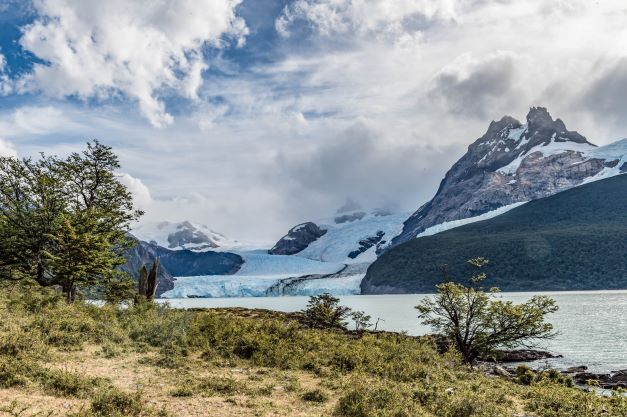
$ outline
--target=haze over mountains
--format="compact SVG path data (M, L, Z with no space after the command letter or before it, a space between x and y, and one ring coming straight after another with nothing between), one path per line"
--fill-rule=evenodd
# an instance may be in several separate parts
M553 118L544 107L532 107L523 123L509 116L491 122L485 134L470 145L467 152L446 174L433 198L411 215L380 210L364 210L351 200L332 217L322 221L306 222L295 226L272 247L255 250L239 242L229 239L205 226L198 226L189 222L142 225L134 231L136 237L146 242L141 245L153 255L161 253L170 261L163 262L166 272L176 277L170 284L160 287L166 297L193 297L287 295L332 292L338 294L369 292L392 292L423 291L433 287L433 280L426 280L426 286L407 283L411 275L418 272L412 265L416 258L429 263L406 248L419 242L436 242L439 237L424 238L465 224L493 218L468 228L499 221L507 213L527 212L524 203L560 193L580 185L620 174L627 170L627 139L599 148L577 132L569 131L563 121ZM532 289L563 288L567 284L551 285L535 280ZM599 288L599 281L595 284L579 282L573 284L573 288ZM455 241L449 241L450 252L465 256L469 253L455 251ZM521 281L504 288L526 289ZM614 187L600 189L618 191L620 184ZM365 282L361 282L372 262ZM620 280L607 285L622 285ZM476 253L472 256L485 256L489 254ZM594 224L602 223L602 215ZM425 271L434 272L431 265ZM399 279L393 278L397 269ZM532 221L530 216L520 217Z

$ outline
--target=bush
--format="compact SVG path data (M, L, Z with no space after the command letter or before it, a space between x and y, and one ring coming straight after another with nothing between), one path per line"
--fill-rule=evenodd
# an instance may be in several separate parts
M142 416L146 411L141 400L141 396L139 392L132 394L125 393L115 388L112 388L98 393L93 400L91 406L91 411L95 416L102 417Z
M351 312L350 308L339 305L339 299L329 294L325 294L310 297L307 308L302 311L304 323L310 327L324 329L344 329L346 326L346 320L349 316Z
M313 389L315 390L308 391L304 393L301 397L304 401L318 403L324 403L328 401L328 395L323 391L319 389Z

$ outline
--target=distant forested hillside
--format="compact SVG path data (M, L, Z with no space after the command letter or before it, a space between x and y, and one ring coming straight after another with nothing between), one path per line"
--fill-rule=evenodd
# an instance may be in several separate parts
M492 219L463 226L436 235L414 239L391 249L380 257L370 268L362 283L362 292L366 294L379 293L416 293L433 292L436 285L446 279L464 282L470 269L466 261L474 257L486 257L491 261L487 271L489 277L485 282L485 286L497 286L506 291L621 289L627 288L627 175L621 175L568 190L550 197L533 201Z

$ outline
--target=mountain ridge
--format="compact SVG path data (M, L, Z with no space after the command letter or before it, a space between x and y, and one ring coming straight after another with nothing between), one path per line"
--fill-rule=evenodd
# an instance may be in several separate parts
M466 153L447 172L434 197L415 212L405 221L402 232L391 241L391 247L412 239L427 228L442 223L476 216L503 206L548 196L583 183L586 179L595 176L606 168L612 168L617 162L594 156L594 150L599 149L578 132L568 130L561 119L553 119L545 107L532 107L527 115L525 125L509 115L491 122L485 134L473 142Z

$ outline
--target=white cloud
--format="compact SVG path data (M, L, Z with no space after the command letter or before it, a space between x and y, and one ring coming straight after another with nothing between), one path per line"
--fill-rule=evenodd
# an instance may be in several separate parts
M442 175L476 137L482 136L490 121L506 114L523 119L530 105L546 105L552 114L600 145L627 135L622 98L627 82L624 46L627 42L627 14L623 1L606 0L597 3L581 0L486 0L439 2L333 0L300 1L284 12L276 25L295 39L280 41L275 61L256 61L241 71L239 65L221 61L228 77L201 76L205 63L190 53L185 80L148 84L148 92L158 105L162 90L175 89L178 94L196 101L194 106L163 129L155 129L117 105L95 107L45 102L0 112L0 135L18 145L19 155L35 155L39 151L61 154L82 148L86 139L99 138L119 153L127 179L150 220L190 220L207 225L237 239L273 240L297 223L330 215L350 194L365 205L391 205L412 211L432 196ZM70 80L87 78L86 94L129 94L119 80L105 79L118 71L105 65L104 71L71 74L70 64L62 65ZM59 84L59 91L78 91L83 84L77 81L72 88ZM299 38L305 24L306 42Z
M7 65L5 56L0 52L0 96L4 96L8 95L13 92L13 84L9 78L6 72L6 65Z
M160 94L172 92L194 100L198 88L202 82L202 72L207 67L202 61L202 47L208 44L219 48L226 38L232 38L241 44L247 33L246 25L234 12L240 0L129 1L125 0L39 0L33 3L40 16L34 23L23 28L20 44L46 63L34 65L33 71L21 81L21 91L40 90L53 97L77 96L81 98L102 98L122 94L138 101L141 113L155 126L165 126L173 121L166 109Z
M118 173L118 178L122 184L126 186L127 190L132 194L135 206L141 210L149 210L153 204L153 200L150 191L141 179L133 177L133 176L127 173Z
M9 142L1 138L0 139L0 156L5 157L17 157L17 152L13 145Z
M297 0L285 7L282 13L277 19L275 25L278 32L288 38L292 29L298 22L308 22L315 31L324 36L352 34L381 36L382 37L396 37L403 34L409 30L418 30L426 21L437 20L454 20L458 15L458 9L468 2L460 0L380 0L376 1L360 0Z

